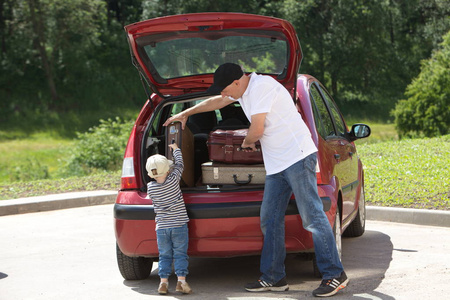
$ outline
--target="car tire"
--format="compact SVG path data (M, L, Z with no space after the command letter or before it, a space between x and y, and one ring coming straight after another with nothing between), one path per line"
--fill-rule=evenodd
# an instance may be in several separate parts
M344 232L343 236L348 237L358 237L362 235L365 231L366 210L365 205L365 197L364 186L362 186L361 196L359 200L358 209L357 215Z
M342 249L341 228L341 222L339 210L339 207L337 207L336 210L335 220L333 228L333 231L336 244L337 252L338 250L339 259L341 259L342 253ZM314 254L313 261L313 267L314 277L321 278L322 278L322 274L319 270L317 263L316 257Z
M116 243L116 253L118 265L120 272L124 279L129 280L140 280L145 279L149 276L152 269L153 261L151 258L139 257L131 257L124 255Z

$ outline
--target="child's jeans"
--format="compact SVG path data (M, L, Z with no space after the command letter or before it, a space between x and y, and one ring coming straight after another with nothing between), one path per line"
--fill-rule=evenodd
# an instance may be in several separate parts
M157 235L157 240L159 255L159 273L160 278L168 278L172 272L172 263L174 263L175 274L179 277L185 277L188 273L188 257L187 253L188 245L188 230L187 223L181 227L163 229L159 229L156 231Z

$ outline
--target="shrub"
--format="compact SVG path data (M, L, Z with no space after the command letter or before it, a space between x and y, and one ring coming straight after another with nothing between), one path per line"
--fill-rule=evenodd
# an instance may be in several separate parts
M50 177L48 168L46 165L42 165L37 159L33 158L28 158L24 161L19 163L11 168L10 173L10 181L30 181L43 179L47 179Z
M86 175L91 173L96 170L105 170L114 171L120 169L122 162L124 152L131 129L134 123L133 121L122 121L118 116L115 119L101 120L99 125L91 128L85 133L77 133L77 140L71 156L65 169L63 175Z
M418 77L408 86L405 95L409 98L405 100L400 100L393 112L394 117L397 130L400 136L417 136L423 135L428 137L439 136L449 133L450 123L450 30L444 37L444 41L441 45L441 49L435 52L430 59L422 62L421 71Z

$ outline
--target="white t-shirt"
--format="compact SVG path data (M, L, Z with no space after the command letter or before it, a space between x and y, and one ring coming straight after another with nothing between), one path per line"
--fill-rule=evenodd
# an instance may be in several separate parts
M263 136L260 140L266 172L267 175L274 174L281 172L300 160L317 151L309 130L297 109L291 96L284 86L271 77L266 75L259 75L253 72L250 76L249 85L241 98L237 99L248 119L251 120L252 115L263 113L267 113L264 126L264 132Z

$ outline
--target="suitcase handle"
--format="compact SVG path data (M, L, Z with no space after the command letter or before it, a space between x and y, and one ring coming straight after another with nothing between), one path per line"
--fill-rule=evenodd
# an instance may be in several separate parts
M237 151L252 150L252 149L251 147L247 147L243 148L242 147L238 147L237 150ZM258 147L257 146L255 151L252 152L259 152L262 150Z
M235 174L234 173L233 178L236 184L240 185L244 185L250 183L252 179L253 175L252 174L248 174L248 180L244 181L240 181L237 179L237 175Z

